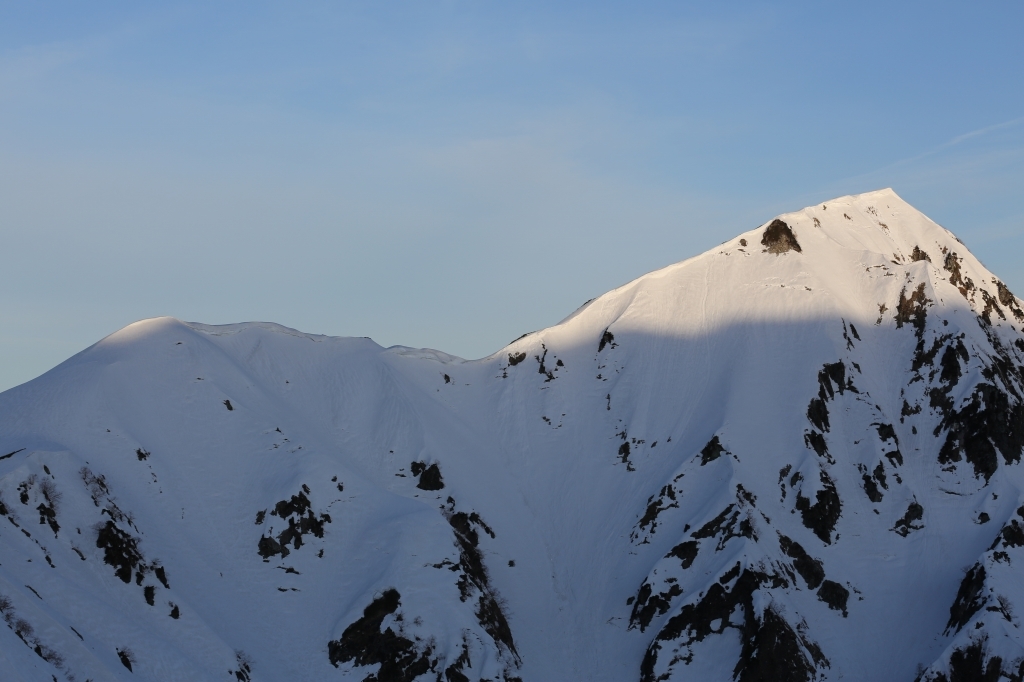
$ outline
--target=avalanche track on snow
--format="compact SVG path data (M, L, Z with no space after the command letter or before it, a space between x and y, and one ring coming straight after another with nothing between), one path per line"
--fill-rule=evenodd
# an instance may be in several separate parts
M888 190L837 199L771 220L707 253L639 278L584 305L558 325L526 335L486 359L467 361L436 351L380 347L369 339L314 336L268 323L210 326L163 318L140 321L106 338L33 381L0 394L0 666L4 680L438 681L671 680L1024 680L1024 466L1024 305L953 236Z

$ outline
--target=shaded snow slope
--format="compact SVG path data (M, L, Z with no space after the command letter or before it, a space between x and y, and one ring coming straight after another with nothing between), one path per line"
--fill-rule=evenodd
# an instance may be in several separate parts
M0 394L0 555L0 664L18 679L285 680L839 680L949 680L984 671L1020 680L1024 647L1019 628L1024 597L1013 566L1024 546L1021 452L1024 447L1024 314L1021 304L956 238L887 190L839 199L779 217L696 258L653 272L590 302L554 327L527 335L486 359L468 362L436 351L381 347L367 339L316 337L265 322L211 327L162 317L128 326L28 384Z

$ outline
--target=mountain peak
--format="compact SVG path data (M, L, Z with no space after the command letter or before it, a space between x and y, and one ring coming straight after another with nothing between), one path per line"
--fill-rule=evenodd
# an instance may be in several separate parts
M842 197L779 216L703 254L643 276L593 300L558 325L520 338L503 351L532 348L539 339L555 344L582 344L606 331L685 339L735 325L845 319L863 328L895 325L900 298L924 283L923 296L955 317L994 316L995 324L1021 330L1020 301L976 259L954 235L899 198L890 188L864 194ZM776 241L785 230L784 248L775 248Z
M133 679L212 679L227 669L238 680L490 680L563 679L613 680L884 679L929 682L1019 675L1024 649L1017 616L1024 608L1018 565L1024 565L1024 311L1019 300L951 234L887 190L835 199L774 218L703 254L654 272L596 298L557 325L526 335L488 358L467 362L438 351L381 347L369 340L309 335L269 323L211 326L158 317L128 326L34 381L0 395L0 628L0 653L20 678Z

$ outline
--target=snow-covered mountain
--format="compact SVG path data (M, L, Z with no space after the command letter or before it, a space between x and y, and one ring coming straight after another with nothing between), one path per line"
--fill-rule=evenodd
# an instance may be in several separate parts
M436 351L380 347L368 339L318 337L264 322L211 327L162 317L129 325L28 384L0 394L0 653L2 680L475 681L643 680L1023 680L1024 563L1024 305L955 238L888 190L838 199L779 217L702 255L644 276L588 303L556 326L524 336L490 357L469 362Z

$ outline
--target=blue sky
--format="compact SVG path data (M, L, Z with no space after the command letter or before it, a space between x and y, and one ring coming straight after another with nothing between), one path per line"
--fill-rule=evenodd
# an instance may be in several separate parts
M956 234L1019 295L1024 289L1024 13L1021 3L513 3L0 2L0 237L4 258L0 303L0 390L30 379L109 333L138 319L165 314L211 324L266 319L314 333L371 336L382 345L428 346L470 358L487 355L527 331L553 324L589 299L655 268L691 257L778 214L836 196L888 186Z

